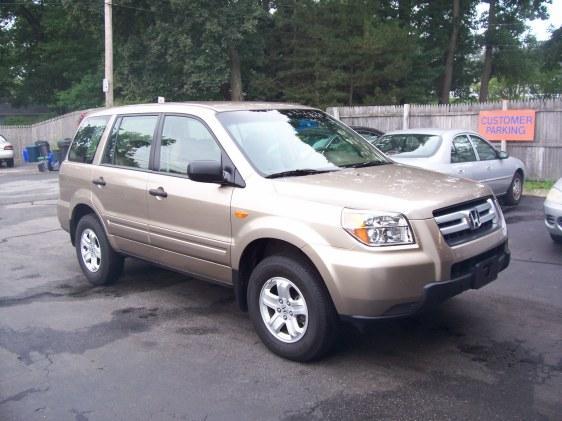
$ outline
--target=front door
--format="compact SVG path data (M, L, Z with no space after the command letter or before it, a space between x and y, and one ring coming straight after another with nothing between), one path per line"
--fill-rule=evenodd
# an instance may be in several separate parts
M477 172L478 179L491 187L495 195L501 195L506 193L511 183L513 172L508 166L505 160L499 159L498 152L487 142L481 138L471 134L470 137L478 155Z
M226 283L231 283L230 253L231 237L230 205L233 188L214 184L195 182L187 178L187 167L190 162L200 160L221 161L223 152L207 127L199 120L193 117L182 115L165 115L163 121L161 135L158 142L159 146L155 154L154 171L148 177L148 211L150 222L150 242L155 248L156 260L163 265L185 272Z

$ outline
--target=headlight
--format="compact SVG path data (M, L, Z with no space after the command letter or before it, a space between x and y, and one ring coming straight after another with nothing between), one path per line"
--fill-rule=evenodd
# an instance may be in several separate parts
M384 246L414 244L415 242L411 228L405 216L398 213L379 212L344 209L342 213L342 226L351 235L364 244L370 246Z
M552 188L549 192L546 198L548 201L556 203L562 203L562 191L557 189L558 188Z

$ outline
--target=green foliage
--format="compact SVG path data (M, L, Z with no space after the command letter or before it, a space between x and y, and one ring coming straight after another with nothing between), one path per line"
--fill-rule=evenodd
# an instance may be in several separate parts
M231 98L231 77L237 70L233 54L239 59L242 89L245 99L300 102L316 106L437 102L445 69L445 57L454 22L458 23L459 32L454 51L452 89L456 101L473 99L482 68L481 50L487 36L493 44L493 62L490 98L559 95L562 90L562 28L545 44L525 36L527 19L545 18L547 0L487 0L497 2L496 24L487 35L477 35L477 28L487 29L486 17L478 22L475 0L461 0L460 19L453 20L452 2L448 0L162 0L113 0L115 97L117 103L154 102L157 96L165 96L168 101L203 100L222 100ZM101 82L103 75L103 0L0 0L0 97L16 105L45 104L57 113L103 105Z
M56 116L56 113L45 113L47 114L42 114L34 116L9 116L3 119L1 123L3 125L13 126L18 125L31 125L48 119Z

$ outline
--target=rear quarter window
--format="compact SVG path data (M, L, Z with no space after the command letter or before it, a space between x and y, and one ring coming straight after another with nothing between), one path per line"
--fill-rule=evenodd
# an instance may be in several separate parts
M71 145L69 152L68 159L70 161L91 164L93 160L100 140L110 118L109 116L101 116L97 117L86 118L80 126Z

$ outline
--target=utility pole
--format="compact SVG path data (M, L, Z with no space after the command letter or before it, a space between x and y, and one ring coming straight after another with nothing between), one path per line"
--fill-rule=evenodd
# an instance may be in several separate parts
M113 53L112 20L112 7L111 0L104 0L105 44L105 77L103 85L103 89L105 93L106 103L106 107L113 107Z

